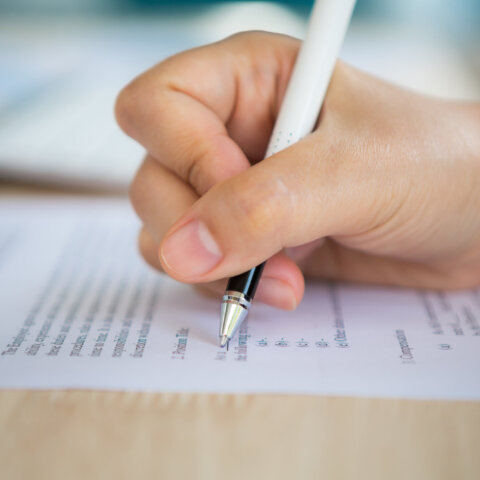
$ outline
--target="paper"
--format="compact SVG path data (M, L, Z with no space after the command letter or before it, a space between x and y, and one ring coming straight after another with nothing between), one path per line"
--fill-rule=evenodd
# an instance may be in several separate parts
M164 391L290 393L457 399L480 399L480 294L478 290L444 294L440 293L318 283L309 285L304 300L295 313L283 312L254 303L250 317L226 352L218 347L219 300L202 297L191 287L179 284L149 269L140 258L135 245L138 225L125 200L52 198L12 199L0 198L0 303L2 311L0 326L0 388L78 388Z

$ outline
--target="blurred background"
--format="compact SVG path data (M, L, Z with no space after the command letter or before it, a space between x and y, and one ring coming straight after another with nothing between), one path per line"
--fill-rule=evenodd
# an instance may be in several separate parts
M4 186L12 182L101 191L124 192L143 154L142 149L120 132L113 119L113 104L118 90L140 72L175 52L217 40L236 32L253 29L275 31L303 38L312 1L234 2L179 0L172 2L157 0L0 0L0 181ZM427 94L466 100L480 100L480 0L358 0L351 25L341 55L344 60L391 81Z

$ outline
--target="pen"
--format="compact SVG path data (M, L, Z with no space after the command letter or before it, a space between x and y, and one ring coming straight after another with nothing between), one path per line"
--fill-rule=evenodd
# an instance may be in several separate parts
M265 156L267 158L281 150L290 146L312 131L316 122L353 9L356 0L316 0L312 10L306 37L300 48L278 116L276 120ZM230 278L221 304L220 347L228 347L229 343L248 314L257 287L265 264L264 262L249 271Z

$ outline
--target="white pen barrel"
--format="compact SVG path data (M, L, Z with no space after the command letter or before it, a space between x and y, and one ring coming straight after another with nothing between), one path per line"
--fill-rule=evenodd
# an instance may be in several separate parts
M309 24L306 37L300 49L272 135L265 156L268 157L281 150L293 144L312 131L318 116L350 19L356 0L317 0L314 5Z

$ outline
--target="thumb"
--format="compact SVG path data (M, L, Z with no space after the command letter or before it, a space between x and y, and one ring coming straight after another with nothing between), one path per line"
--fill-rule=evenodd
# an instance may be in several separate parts
M354 234L367 226L378 205L378 182L373 172L366 174L368 163L356 162L349 158L348 151L341 145L334 147L317 131L291 147L280 152L241 173L218 184L197 201L186 215L177 222L167 233L160 247L160 259L166 272L181 281L194 282L212 281L246 271L269 258L284 248L298 246L326 236Z

